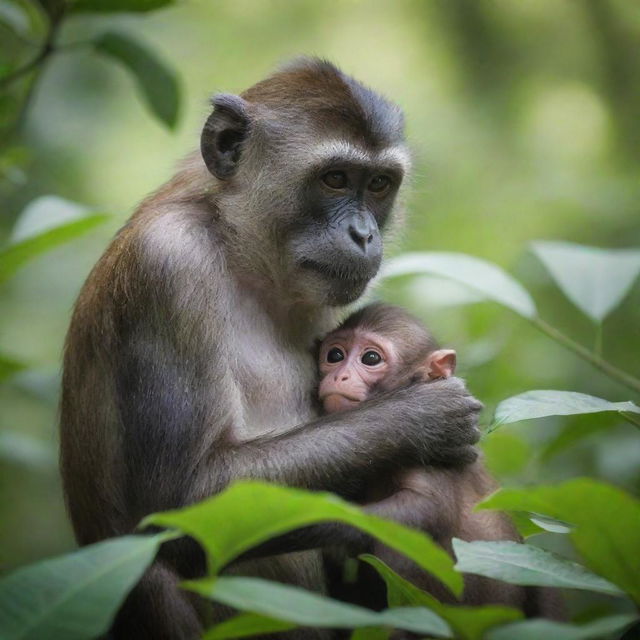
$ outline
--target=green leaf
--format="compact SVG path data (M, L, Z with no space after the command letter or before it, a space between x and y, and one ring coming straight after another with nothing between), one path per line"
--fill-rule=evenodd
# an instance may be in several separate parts
M458 605L445 605L400 576L378 558L369 554L365 554L358 557L376 569L385 582L387 589L388 603L390 607L419 606L425 607L434 611L449 624L456 633L456 637L464 638L466 640L480 640L487 629L499 624L518 619L522 617L522 613L509 607L491 605L474 607Z
M501 402L496 409L494 419L494 425L501 425L531 419L552 416L586 414L610 411L636 413L640 413L640 408L631 402L610 402L601 398L581 393L575 392L552 390L533 390L509 398Z
M616 584L640 604L640 525L640 502L618 488L586 478L580 478L555 486L541 486L524 489L502 489L480 503L479 508L510 510L525 510L553 517L569 523L572 528L568 535L590 570Z
M52 196L44 196L33 201L27 206L14 227L9 244L0 249L0 283L6 280L28 261L58 246L82 235L108 220L108 216L100 214L86 215L86 209L74 203Z
M138 581L146 568L153 560L160 544L172 536L166 533L153 536L127 536L88 546L79 551L24 567L0 580L0 637L4 640L90 640L106 632L113 616L129 591Z
M525 512L515 511L511 511L509 514L511 520L522 538L526 539L534 535L537 535L545 532L545 529L533 522L529 514Z
M74 0L71 4L70 10L74 12L141 12L149 12L175 4L175 0Z
M625 297L640 272L640 249L603 249L564 242L539 241L532 243L533 251L545 266L565 295L594 322L599 324Z
M240 610L249 611L273 618L288 621L301 626L328 628L349 628L386 626L443 637L451 637L451 632L446 623L432 611L422 608L399 608L376 612L357 606L338 601L292 586L256 578L234 577L215 577L182 583L182 586L199 594Z
M401 255L386 262L382 270L382 277L387 278L413 274L430 274L446 278L471 288L485 299L497 302L526 318L534 318L537 314L534 301L521 284L496 265L487 261L461 253L433 252L416 252Z
M541 619L532 619L513 623L491 630L487 636L487 640L539 640L543 638L551 640L600 640L605 637L609 637L622 631L637 618L633 615L627 614L622 614L602 618L584 625L576 625Z
M456 567L459 571L484 576L513 584L528 586L543 586L579 589L600 592L612 595L623 595L622 591L613 584L576 563L534 546L508 541L482 541L466 542L454 537L453 542L454 552L458 560Z
M539 514L529 514L531 521L542 530L554 533L562 534L566 534L571 531L571 527L566 523L557 519Z
M449 587L454 594L460 594L463 587L462 577L453 568L453 560L443 549L423 533L371 515L331 494L306 491L251 481L241 481L215 496L197 504L178 510L154 514L145 518L141 526L152 524L175 528L197 539L207 551L211 570L215 572L246 550L270 538L294 529L319 522L338 521L357 527L377 538L387 545L406 555Z
M175 129L178 117L180 97L180 88L176 74L156 57L154 53L124 33L112 32L107 32L98 37L93 43L97 51L118 61L133 75L144 98L152 113L170 129Z
M292 623L253 613L243 613L219 624L206 632L203 636L203 640L222 640L226 639L250 637L258 634L273 633L292 629L297 626Z
M8 379L17 373L25 369L26 365L23 363L0 353L0 382Z

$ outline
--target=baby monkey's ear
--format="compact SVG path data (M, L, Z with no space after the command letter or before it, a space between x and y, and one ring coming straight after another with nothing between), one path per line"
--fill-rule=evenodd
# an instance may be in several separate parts
M456 352L451 349L441 349L431 352L427 357L425 363L425 369L429 379L448 378L454 374L456 365Z

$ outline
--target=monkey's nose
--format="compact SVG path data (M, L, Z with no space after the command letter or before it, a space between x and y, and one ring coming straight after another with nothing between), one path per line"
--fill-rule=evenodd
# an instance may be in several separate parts
M355 217L351 222L349 226L349 234L351 238L362 250L365 254L367 251L367 246L372 242L373 238L371 227L368 221L360 217Z

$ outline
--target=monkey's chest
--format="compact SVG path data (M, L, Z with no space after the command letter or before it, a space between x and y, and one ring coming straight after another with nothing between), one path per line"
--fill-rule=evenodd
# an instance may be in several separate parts
M249 439L269 433L282 433L297 425L309 421L314 415L311 399L315 383L315 364L309 356L289 351L273 342L265 346L264 335L259 344L246 344L239 354L233 365L237 392L237 406L240 419L236 427L236 437L240 439Z

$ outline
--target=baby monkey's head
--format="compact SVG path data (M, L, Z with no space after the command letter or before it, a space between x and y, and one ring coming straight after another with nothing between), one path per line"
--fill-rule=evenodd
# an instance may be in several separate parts
M339 327L325 338L320 346L319 359L320 378L319 395L327 414L353 408L376 393L397 388L417 379L425 381L449 377L454 373L456 362L456 352L449 349L439 349L433 337L420 321L400 307L378 303L367 306L353 314Z

